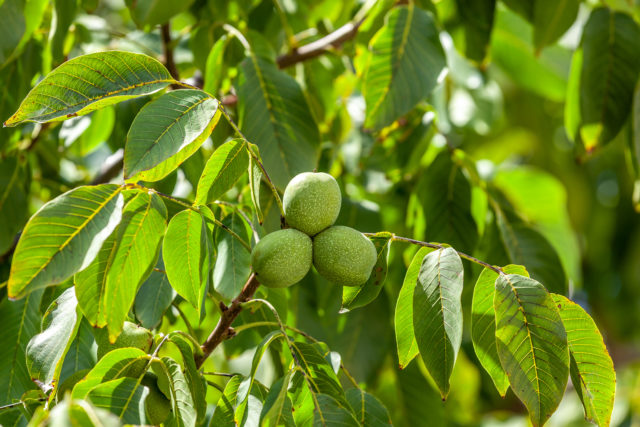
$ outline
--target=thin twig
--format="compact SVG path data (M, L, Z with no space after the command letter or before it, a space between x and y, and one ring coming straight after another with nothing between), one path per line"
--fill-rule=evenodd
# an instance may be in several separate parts
M194 337L196 336L195 330L193 328L188 319L184 313L180 308L178 304L175 303L175 300L171 305L177 310L180 316L184 322L191 336Z
M404 237L393 235L392 240L395 241L404 242L435 249L444 249L448 247L444 245L426 242ZM504 274L503 270L499 267L492 265L476 258L463 252L455 250L460 257L468 260L484 267L490 269L499 274ZM373 236L375 233L363 233L368 236Z
M226 377L232 377L238 375L236 374L231 373L215 372L202 372L203 375L221 376Z
M178 81L180 80L179 73L176 66L173 54L173 49L169 21L161 25L161 33L163 45L164 62L167 69L173 78Z
M0 411L13 408L24 405L27 402L22 401L18 401L20 402L17 402L1 406L0 407ZM47 400L48 399L44 398L40 398L36 401L43 402Z
M216 326L207 339L201 346L202 354L195 357L195 362L198 369L218 346L221 342L234 333L230 326L242 310L242 303L249 301L259 286L259 281L255 273L252 273L240 293L222 313L220 318Z

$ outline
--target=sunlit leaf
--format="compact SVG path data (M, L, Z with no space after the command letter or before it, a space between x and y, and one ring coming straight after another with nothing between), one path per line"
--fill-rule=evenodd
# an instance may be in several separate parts
M234 411L237 399L238 388L243 380L242 375L234 375L227 383L221 396L218 401L212 417L210 425L212 426L229 427L236 427L234 415Z
M417 284L421 266L424 258L428 254L434 250L423 246L414 256L407 270L401 290L396 304L395 315L395 330L399 363L401 369L404 369L419 352L418 347L414 333L413 318L413 301L415 288Z
M162 89L174 81L166 69L156 60L145 55L118 51L107 51L80 56L67 61L50 73L32 89L22 102L17 112L3 124L7 126L14 126L26 121L43 122L53 121L86 114L92 111L127 99L152 93Z
M289 75L277 69L275 65L261 58L251 57L245 59L241 65L241 72L238 83L238 109L242 131L249 140L258 145L262 159L271 178L278 187L283 189L292 177L299 173L313 170L316 166L320 137L317 126L299 84Z
M262 409L260 421L261 425L265 427L274 427L283 425L287 427L295 426L292 411L292 404L290 399L287 394L288 387L292 376L295 371L290 369L285 376L281 378L272 385L266 398Z
M19 298L34 290L62 282L75 273L85 268L93 261L104 241L112 232L120 221L123 202L121 187L111 184L78 187L54 199L43 206L28 222L17 245L12 264L8 285L9 297Z
M616 376L613 364L602 337L594 321L580 306L561 295L551 294L558 307L559 313L566 330L570 356L571 356L570 371L572 382L583 404L585 412L585 418L599 426L609 426L614 403Z
M194 360L194 352L192 346L193 344L182 335L178 334L174 334L170 336L169 340L178 347L183 359L183 370L185 378L197 416L197 423L204 419L206 414L207 404L205 399L206 395L206 390L199 372Z
M456 251L450 248L436 250L430 253L423 259L413 297L413 323L416 340L422 358L429 372L440 390L443 399L447 397L450 385L449 380L460 347L462 336L462 315L461 298L463 283L463 269L462 262Z
M531 278L512 274L501 274L495 283L494 306L496 317L496 345L501 364L508 376L513 392L527 407L531 421L535 427L543 425L555 410L563 397L569 374L569 353L567 343L567 335L556 306L551 296L541 284Z
M128 377L122 377L117 379L105 382L95 386L86 396L96 407L107 410L116 415L125 423L130 424L147 424L145 409L145 400L150 391L140 383L140 379Z
M246 247L242 245L238 239L222 228L218 228L216 237L217 245L217 256L215 262L213 273L213 282L215 290L226 298L231 299L239 294L250 274L250 254ZM247 233L242 218L238 213L234 212L224 219L223 224L234 232L242 239L247 239Z
M62 293L49 307L44 315L42 325L42 332L31 339L26 350L27 367L32 378L38 380L44 384L49 385L54 381L59 382L61 370L63 365L64 358L78 329L81 317L77 313L77 302L74 288L72 287Z
M377 260L370 277L363 285L356 287L343 287L342 304L340 312L343 313L367 305L377 297L382 289L386 278L388 266L388 256L393 235L387 232L380 232L375 235L370 237L376 248L377 254Z
M123 324L134 301L137 290L155 265L160 249L160 245L166 225L167 213L166 207L158 195L153 193L141 192L125 205L121 223L116 230L118 243L106 276L105 290L100 302L101 308L98 320L98 326L108 325L110 340L115 340L120 333Z
M169 424L181 427L194 427L196 423L197 413L187 378L180 365L172 359L168 357L163 357L160 363L155 363L154 370L158 375L158 386L163 393L171 398L173 413L173 421ZM157 371L159 365L162 373Z
M409 7L403 6L393 8L386 18L384 27L374 36L370 43L370 55L363 71L363 81L362 90L367 107L365 126L370 128L379 129L388 125L401 116L407 113L419 102L427 97L435 86L446 64L445 56L439 38L435 22L431 15L411 3Z
M165 177L195 152L210 135L220 118L219 103L201 90L177 90L165 94L144 106L135 118L128 133L124 157L124 168L125 178L131 180L157 181Z
M239 139L235 139L224 144L216 149L207 162L198 183L197 191L195 201L196 204L205 204L213 202L229 190L247 169L249 160L244 140Z
M471 335L474 349L479 361L490 376L500 395L504 397L509 387L509 380L506 373L501 366L496 347L495 330L496 332L495 313L493 304L495 289L495 283L499 274L485 267L478 278L474 288L471 310ZM528 273L524 267L516 265L507 265L501 269L505 274L517 274L528 277Z

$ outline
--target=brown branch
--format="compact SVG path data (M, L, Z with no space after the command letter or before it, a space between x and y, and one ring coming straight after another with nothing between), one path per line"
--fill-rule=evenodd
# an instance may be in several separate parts
M345 42L352 39L356 36L358 30L364 19L354 22L350 22L344 25L327 35L315 41L295 49L291 52L277 57L277 66L282 69L303 61L319 56L327 52L328 48L335 48L339 47Z
M195 365L199 368L220 343L231 336L235 333L231 327L232 323L242 310L241 304L250 300L260 284L255 274L256 273L252 273L243 288L241 292L232 302L228 307L223 307L222 313L218 323L205 342L201 345L202 355L195 355Z
M173 51L172 41L170 31L170 26L168 22L161 25L161 33L163 45L164 63L172 77L176 80L180 80L178 71L174 60Z

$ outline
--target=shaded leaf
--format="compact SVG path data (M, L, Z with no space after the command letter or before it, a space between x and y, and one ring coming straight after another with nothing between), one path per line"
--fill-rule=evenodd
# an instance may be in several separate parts
M396 304L395 317L395 330L399 363L400 369L404 369L419 352L414 332L413 319L413 303L414 293L423 260L427 254L433 251L433 249L422 246L414 256L407 270L401 290Z
M80 317L77 311L77 300L75 296L75 289L71 287L64 291L49 307L44 315L42 323L42 332L35 336L30 340L26 350L26 359L27 367L32 378L38 380L44 384L51 385L54 381L58 384L65 356L80 325Z
M3 254L12 247L17 232L21 230L25 223L28 215L28 201L30 178L27 172L25 159L18 157L7 157L0 160L0 221L3 225L0 229L0 254Z
M92 368L97 363L97 358L92 325L83 317L79 322L78 330L69 348L66 352L59 379L59 385L63 384L65 380L77 372Z
M580 3L580 0L535 0L533 8L534 42L535 47L539 51L544 47L553 43L557 40L570 28L577 16Z
M357 308L365 306L375 299L379 294L383 287L386 278L388 267L388 256L392 240L393 234L388 232L379 232L369 237L376 247L377 255L377 260L370 277L363 285L356 287L343 287L342 294L342 304L340 312L344 313Z
M234 415L234 409L236 404L238 389L244 378L240 375L234 375L227 383L223 392L218 401L209 425L211 427L228 427L226 426L236 427Z
M570 356L571 356L570 371L573 384L583 404L586 419L600 426L609 426L614 403L616 376L613 364L598 328L592 318L580 306L561 295L551 294L558 307L561 319L566 330Z
M138 27L143 28L147 26L153 26L166 23L172 17L188 9L195 0L174 1L172 0L126 0L125 2L130 11L132 18Z
M567 344L567 336L557 308L547 290L538 282L530 278L512 274L507 275L501 274L495 283L494 306L496 317L496 345L501 364L508 376L513 392L527 407L531 421L535 427L543 425L557 407L564 393L568 379L569 369L569 354Z
M8 286L9 298L19 298L34 290L62 282L78 271L87 267L96 256L103 242L112 232L120 221L123 202L121 187L111 184L79 187L61 195L47 203L31 217L23 232L14 254Z
M174 290L186 300L199 310L208 285L210 264L210 250L209 243L210 235L204 218L200 213L191 209L187 209L175 215L169 222L163 244L162 252L168 279Z
M201 145L209 136L215 127L221 115L218 101L200 90L177 90L165 94L144 106L136 116L128 132L124 156L124 178L130 180L158 181L166 176L197 151Z
M246 247L239 242L237 238L233 236L222 228L218 228L216 237L217 245L217 255L213 272L213 282L215 290L228 299L232 299L239 294L250 274L250 254ZM228 227L244 240L247 236L247 232L242 219L238 213L234 212L223 219L223 224Z
M134 309L136 317L145 328L152 329L158 326L162 319L163 314L170 305L175 297L175 293L169 282L165 269L162 257L160 257L154 269L149 276L141 286L135 298Z
M166 424L169 426L192 427L196 425L197 414L193 399L187 378L182 370L181 366L172 359L168 357L163 357L160 363L154 363L154 370L158 375L158 386L164 394L171 397L173 416ZM163 373L158 372L158 365Z
M337 400L330 395L320 393L316 396L317 402L317 406L314 411L313 426L317 426L328 427L333 426L337 427L342 426L360 426L360 425L351 412Z
M206 391L200 374L195 364L192 343L183 336L178 334L170 335L169 340L177 346L182 356L184 369L183 369L185 378L197 415L197 422L201 421L205 418L207 406L205 399Z
M87 397L93 405L99 408L107 410L116 415L121 419L123 423L140 425L147 424L145 409L145 400L150 391L140 383L140 379L128 377L121 377L121 378L105 382L97 385L88 393Z
M262 171L257 161L252 154L249 157L249 162L248 173L251 198L259 223L262 225L264 221L264 217L260 201L260 190L262 178ZM259 150L257 146L251 144L250 149L259 159Z
M281 71L273 64L261 58L252 57L244 59L240 67L241 71L238 83L238 111L242 131L247 138L258 145L264 165L269 172L270 177L278 188L283 189L292 177L299 173L312 170L316 167L320 137L317 126L301 88L294 78Z
M262 410L260 420L260 426L269 427L283 426L288 427L295 426L295 422L293 418L292 409L292 403L287 394L288 387L292 376L295 371L290 369L285 376L281 378L272 385L266 398Z
M135 97L149 94L167 87L173 80L166 69L156 60L145 55L119 51L107 51L76 57L64 63L50 73L32 89L22 102L17 112L4 123L5 126L14 126L26 121L41 122L55 121L86 114L94 110Z
M361 426L379 427L392 425L391 419L387 410L379 400L372 395L360 389L354 389L347 390L346 395L348 401L355 412L356 418Z
M630 15L605 8L598 8L593 10L584 28L581 44L583 58L580 82L580 110L581 122L579 132L582 141L588 152L597 146L605 144L615 137L626 122L632 103L633 93L640 69L640 28Z
M30 339L40 331L40 316L39 305L44 291L40 290L29 294L26 298L14 302L4 298L0 304L0 318L5 324L0 330L0 340L3 344L0 348L0 371L4 374L0 376L0 405L13 403L14 399L19 400L25 391L35 388L35 384L31 380L25 360L25 351Z
M430 253L423 259L414 293L413 304L413 323L416 339L421 356L425 363L426 367L440 390L443 399L447 397L450 385L449 380L460 347L462 336L462 315L461 298L463 283L463 269L462 262L456 251L450 248L436 250Z
M465 30L464 34L465 38L464 53L466 57L477 62L482 62L487 54L488 46L490 41L493 24L496 4L496 0L487 0L468 2L461 0L456 0L457 9L461 20Z
M439 77L446 65L445 55L439 40L438 30L431 15L411 3L409 7L403 6L393 8L386 18L384 27L370 41L368 60L363 71L362 91L367 107L364 126L378 130L389 125L398 118L407 113L419 102L427 97L436 85Z
M197 191L195 201L196 204L207 204L216 200L231 188L247 169L248 165L248 156L245 143L242 139L236 139L225 143L216 149L207 162L198 183Z
M478 234L477 227L471 212L471 185L463 173L460 166L452 160L450 153L446 150L438 155L430 165L418 184L417 195L422 205L427 224L427 236L430 241L446 242L456 248L467 253L472 252L478 242Z
M495 333L496 329L494 303L495 283L499 274L485 267L479 276L474 287L473 297L471 309L471 336L475 352L481 364L490 376L500 395L504 397L509 387L509 380L506 373L501 366L497 351ZM528 277L528 273L524 267L517 265L507 265L501 269L506 274L517 274Z

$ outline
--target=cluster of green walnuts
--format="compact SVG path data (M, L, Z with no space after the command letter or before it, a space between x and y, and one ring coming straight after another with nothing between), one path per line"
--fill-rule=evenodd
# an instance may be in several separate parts
M269 234L260 240L252 251L251 257L252 267L260 282L266 286L280 288L290 286L300 281L308 272L313 264L319 274L335 284L346 286L359 286L367 281L377 261L377 252L373 243L362 233L350 227L334 225L340 211L342 198L339 186L335 179L326 173L307 172L296 175L288 184L283 195L283 204L286 222L289 227Z

